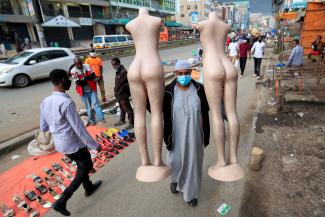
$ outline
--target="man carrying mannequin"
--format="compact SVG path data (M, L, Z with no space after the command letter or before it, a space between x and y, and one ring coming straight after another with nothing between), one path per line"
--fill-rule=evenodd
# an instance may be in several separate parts
M93 167L93 165L88 148L101 152L101 146L97 144L88 133L83 123L78 114L74 103L66 91L70 89L71 82L66 71L57 69L51 72L49 76L53 86L54 92L42 101L40 108L40 131L49 131L53 136L54 144L57 151L66 155L67 157L76 162L77 166L76 176L71 183L65 190L57 201L53 205L53 209L65 216L70 216L70 212L66 208L67 202L82 183L85 190L85 196L87 197L93 194L97 188L101 185L101 181L99 181L92 183L89 178L89 173Z
M176 78L172 83L165 87L165 91L163 105L164 131L164 140L168 150L167 157L167 162L171 167L172 171L170 188L172 193L176 194L179 191L183 192L183 199L192 207L196 206L201 184L204 149L209 143L210 130L209 119L209 108L203 85L200 84L191 79L191 65L185 60L178 60L175 66L176 70L175 74Z

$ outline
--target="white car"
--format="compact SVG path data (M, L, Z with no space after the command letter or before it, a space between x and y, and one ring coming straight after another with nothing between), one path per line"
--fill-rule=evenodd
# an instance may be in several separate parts
M34 80L40 79L47 78L52 70L57 69L62 69L68 71L73 64L75 56L69 49L65 48L39 48L35 49L32 49L21 52L1 63L0 64L0 86L12 86L21 88L27 86Z

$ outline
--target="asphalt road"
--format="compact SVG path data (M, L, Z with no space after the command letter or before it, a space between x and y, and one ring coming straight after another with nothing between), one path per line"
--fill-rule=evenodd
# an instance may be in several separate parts
M0 100L1 104L0 111L0 143L26 132L39 127L39 106L42 99L51 94L52 90L51 84L49 80L35 81L31 86L22 89L8 88L0 88ZM161 56L163 61L177 59L190 58L193 50L198 48L199 45L192 45L188 46L170 49L160 51ZM113 97L114 80L115 76L115 71L111 66L109 61L104 61L104 77L106 94L109 98ZM80 96L76 94L74 86L72 86L70 91L68 92L76 103L78 109L84 109ZM127 69L135 56L121 58L122 63ZM99 100L101 98L99 92Z
M197 207L193 208L189 207L184 201L181 193L175 195L170 192L168 179L155 183L144 183L138 182L135 178L136 171L140 163L140 158L136 142L130 146L101 169L97 173L92 176L92 180L103 179L103 184L99 191L89 198L85 198L82 187L75 193L69 202L67 207L72 212L72 216L85 217L93 217L97 216L106 217L208 217L221 217L215 210L223 203L229 204L232 208L226 217L239 217L238 212L241 200L245 178L239 181L229 183L216 181L210 178L207 173L208 167L216 162L216 148L214 144L213 135L210 138L210 144L205 150L201 191L198 199L199 203ZM237 109L240 122L240 141L238 151L239 162L247 172L251 148L249 145L251 125L256 104L258 103L257 92L255 85L256 78L252 77L253 71L253 62L251 59L248 63L244 78L239 79L238 86ZM0 160L0 172L10 168L28 157L25 146L4 156ZM111 127L114 122L118 120L118 116L106 116L107 123L107 127ZM48 217L59 217L60 215L51 209L46 215ZM14 153L22 156L15 161L10 158ZM148 136L150 139L150 115L148 115ZM151 150L151 143L148 139L149 148ZM165 157L166 151L163 147L163 154ZM152 157L152 150L150 154Z

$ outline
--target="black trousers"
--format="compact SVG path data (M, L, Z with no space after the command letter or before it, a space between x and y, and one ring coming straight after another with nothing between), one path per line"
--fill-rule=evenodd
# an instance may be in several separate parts
M240 60L240 62L241 75L245 74L244 73L245 67L246 67L247 57L240 57L239 62Z
M129 124L134 125L134 115L133 110L131 106L129 98L124 99L120 100L119 99L120 113L120 120L124 122L125 122L125 117L127 112L128 116Z
M261 66L262 58L255 58L254 56L254 60L255 74L258 76L260 76L260 70Z
M91 156L89 151L86 147L80 149L75 153L67 155L66 156L77 163L77 170L76 175L71 184L67 187L63 193L64 199L68 200L79 187L82 184L85 190L87 191L91 189L92 187L92 183L89 178L89 174L92 168L93 168L93 164L91 158Z

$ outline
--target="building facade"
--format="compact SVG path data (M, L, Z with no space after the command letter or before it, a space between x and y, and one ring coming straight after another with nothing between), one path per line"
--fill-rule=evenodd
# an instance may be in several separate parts
M121 34L126 32L125 27L126 23L137 16L139 7L147 7L152 15L161 17L165 20L170 20L171 16L175 15L175 0L0 0L0 37L5 37L11 40L14 31L18 33L18 37L23 38L27 37L34 42L40 42L39 38L44 38L44 42L45 46L49 46L56 42L61 46L67 47L76 46L83 46L91 40L94 35L107 34ZM48 27L40 27L45 23L60 15L80 25L80 27L64 27L60 26Z

